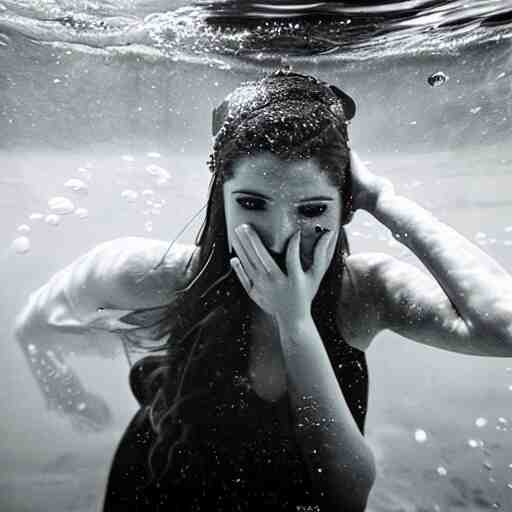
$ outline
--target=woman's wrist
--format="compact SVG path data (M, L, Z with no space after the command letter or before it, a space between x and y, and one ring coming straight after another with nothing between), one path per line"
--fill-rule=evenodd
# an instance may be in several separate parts
M274 317L280 333L285 333L289 334L294 333L298 333L302 332L310 326L314 326L315 325L311 314L298 315L296 314L276 314Z
M384 202L391 199L395 196L394 187L390 181L384 178L380 178L378 184L373 191L368 194L368 200L364 209L369 213L373 215Z

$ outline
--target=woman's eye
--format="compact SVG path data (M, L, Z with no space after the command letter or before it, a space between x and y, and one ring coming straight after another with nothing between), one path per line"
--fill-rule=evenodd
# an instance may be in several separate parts
M323 214L327 209L327 205L304 205L306 206L301 206L299 210L301 214L307 217L317 217Z
M237 201L244 209L253 210L264 210L265 206L265 201L260 199L250 198L241 198L237 199Z

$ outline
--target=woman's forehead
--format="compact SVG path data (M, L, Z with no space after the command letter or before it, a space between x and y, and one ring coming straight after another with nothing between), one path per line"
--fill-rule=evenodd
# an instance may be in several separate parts
M232 192L243 187L252 188L256 191L270 194L290 194L296 196L310 196L312 191L336 194L337 190L329 181L325 173L321 171L318 161L314 158L290 160L282 159L270 153L264 153L240 159L235 162L233 167L234 175L226 184Z

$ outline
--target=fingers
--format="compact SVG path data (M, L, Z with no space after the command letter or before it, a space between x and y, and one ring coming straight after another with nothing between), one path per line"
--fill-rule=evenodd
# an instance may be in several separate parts
M253 267L257 270L263 270L269 274L279 271L278 267L266 248L255 230L249 226L242 228L240 227L235 229L240 241L244 247L245 253L248 257Z
M313 265L311 269L314 279L319 281L325 273L330 263L329 252L336 238L333 231L329 231L320 238L317 243L314 250Z
M294 233L290 239L287 247L286 256L286 267L289 274L296 277L302 273L303 271L300 259L300 248L301 230L299 229Z
M245 271L238 258L231 258L230 263L232 267L235 271L243 287L249 295L252 287L252 283L250 279Z
M257 263L251 255L250 246L248 248L248 244L241 229L237 228L234 230L235 234L233 238L233 246L240 261L244 269L247 273L248 277L254 280L254 273L258 270Z

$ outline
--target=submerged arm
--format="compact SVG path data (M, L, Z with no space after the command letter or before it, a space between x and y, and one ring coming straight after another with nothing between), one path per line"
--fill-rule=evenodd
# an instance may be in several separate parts
M365 510L367 499L375 478L375 466L373 456L357 426L343 395L313 319L309 316L301 319L288 319L284 317L277 317L281 343L288 379L288 386L291 406L296 420L295 431L300 448L306 462L314 487L319 491L321 508L328 511L361 512Z

